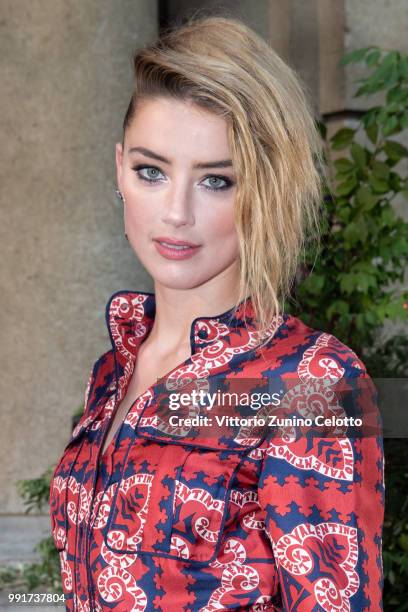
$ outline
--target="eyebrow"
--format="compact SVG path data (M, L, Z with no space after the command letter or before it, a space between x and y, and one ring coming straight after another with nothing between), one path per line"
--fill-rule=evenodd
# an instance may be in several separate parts
M201 162L194 165L193 168L198 169L223 168L232 167L232 160L228 159L227 160L223 160L207 162ZM133 147L129 149L129 153L139 152L146 156L158 161L161 161L162 163L171 164L169 160L162 156L146 148L142 147Z

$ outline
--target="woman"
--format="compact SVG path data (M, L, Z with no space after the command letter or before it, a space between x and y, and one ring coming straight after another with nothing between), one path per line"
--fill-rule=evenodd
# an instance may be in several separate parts
M383 456L380 436L347 437L347 426L319 427L295 423L293 417L347 417L375 411L369 392L363 407L362 383L371 381L360 359L334 336L311 328L282 311L307 234L316 235L321 197L321 144L308 102L298 78L265 42L239 21L215 17L194 20L165 34L155 44L138 51L134 57L135 87L125 119L123 142L116 145L118 193L123 202L126 236L139 259L154 280L154 293L129 290L116 292L106 305L106 321L113 346L94 363L86 392L84 412L53 474L50 493L52 532L60 556L63 586L68 610L302 610L381 610L381 535L383 515ZM246 391L250 403L237 400L226 407L223 393ZM290 417L292 421L276 428L276 417ZM255 403L264 391L266 404Z

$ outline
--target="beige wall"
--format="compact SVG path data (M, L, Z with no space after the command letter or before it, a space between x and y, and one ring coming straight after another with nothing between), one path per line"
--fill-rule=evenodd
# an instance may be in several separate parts
M110 345L104 318L104 306L111 293L122 288L140 287L146 281L124 237L121 210L115 197L114 144L121 136L121 123L129 100L132 82L131 55L133 48L153 38L157 31L157 5L152 0L1 0L0 32L1 124L1 170L0 241L2 249L1 265L1 319L2 374L0 381L2 425L0 429L0 513L15 513L23 510L14 482L19 478L36 478L57 459L70 433L72 415L81 404L90 366Z

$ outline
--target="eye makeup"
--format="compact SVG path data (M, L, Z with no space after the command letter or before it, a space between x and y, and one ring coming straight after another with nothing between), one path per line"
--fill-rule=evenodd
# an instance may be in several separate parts
M204 177L202 183L204 188L213 192L226 190L232 187L236 183L226 176L215 174L209 174ZM132 169L137 175L139 179L151 184L156 184L162 182L162 178L155 178L143 171L153 171L157 174L164 176L161 170L155 166L144 164L138 164L132 167ZM205 185L204 182L209 180L222 181L224 184L217 186Z

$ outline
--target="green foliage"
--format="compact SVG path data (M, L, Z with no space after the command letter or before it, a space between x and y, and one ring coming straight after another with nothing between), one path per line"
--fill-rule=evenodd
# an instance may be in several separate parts
M80 405L76 411L73 416L73 419L75 419L79 420L82 416L84 412L84 406L82 405Z
M54 544L52 535L41 540L36 546L34 550L39 553L40 562L22 564L18 567L6 567L0 569L0 589L11 588L31 593L37 587L48 589L53 593L62 593L59 556ZM45 508L48 510L50 483L54 468L49 468L39 478L17 481L16 486L26 508L24 513L29 513L34 510L41 511Z
M28 592L38 587L48 587L54 593L63 593L62 589L60 569L59 554L54 544L52 536L49 536L38 543L35 549L40 555L41 560L37 563L33 563L24 565L21 575L21 579Z
M384 539L383 562L385 578L384 601L387 605L386 609L403 612L408 610L407 591L408 578L408 496L400 494L408 491L408 470L406 464L406 440L384 440L387 460L393 468L387 471L387 493L386 514L384 522Z
M24 499L24 505L26 506L25 513L28 513L34 510L42 511L45 503L48 503L51 478L54 469L48 468L39 478L27 480L20 480L16 482L17 489L19 494Z
M33 563L23 563L16 567L4 567L0 568L0 590L9 589L15 592L34 592L34 589L41 588L41 592L46 592L63 594L61 581L60 566L58 552L55 547L52 537L51 536L42 540L35 546L34 550L40 553L40 561Z
M398 364L392 345L388 344L386 353L379 334L386 320L408 320L408 290L401 288L408 258L408 224L396 214L392 201L400 194L408 200L408 178L398 171L398 163L408 157L408 149L390 137L398 135L407 125L408 111L408 91L407 56L395 51L384 53L374 46L348 53L343 59L344 64L364 61L372 73L361 80L356 97L384 91L385 103L366 110L355 128L342 128L331 137L326 147L338 156L331 165L332 185L325 184L325 215L322 225L322 239L319 253L312 247L307 250L303 269L304 279L297 289L294 302L289 309L313 327L333 333L350 346L362 357L373 376L381 376L389 364L389 357L393 355L394 366L401 375L408 374L406 355L398 353ZM394 347L403 345L405 338L393 339Z
M298 286L293 305L289 309L314 328L331 332L357 352L373 377L395 378L408 376L408 337L399 333L384 341L381 332L385 321L408 320L408 290L402 287L408 256L408 224L395 213L392 201L399 195L408 200L408 179L397 170L399 162L408 158L408 149L392 138L408 127L408 56L395 51L385 53L374 46L354 51L344 56L342 63L364 62L371 73L362 79L355 96L384 92L384 105L368 108L355 128L342 128L331 137L327 147L337 156L331 168L333 185L325 186L326 211L322 224L322 240L319 254L310 248L305 258L303 283ZM384 610L408 611L408 471L406 467L407 441L388 439L384 441L386 494L383 541L384 589ZM325 126L318 125L325 139L327 131Z
M55 547L52 536L48 536L38 543L34 550L39 553L40 558L39 562L21 564L17 567L6 567L0 568L0 590L7 588L17 588L23 591L28 592L38 587L49 590L53 593L62 593L59 554ZM39 478L19 480L16 483L17 490L23 501L26 514L35 511L42 512L45 508L48 513L51 478L55 467L50 467ZM84 411L84 405L80 405L73 415L73 424L81 417Z
M11 567L0 567L0 590L11 586L9 585L14 585L18 584L21 573L19 568Z

